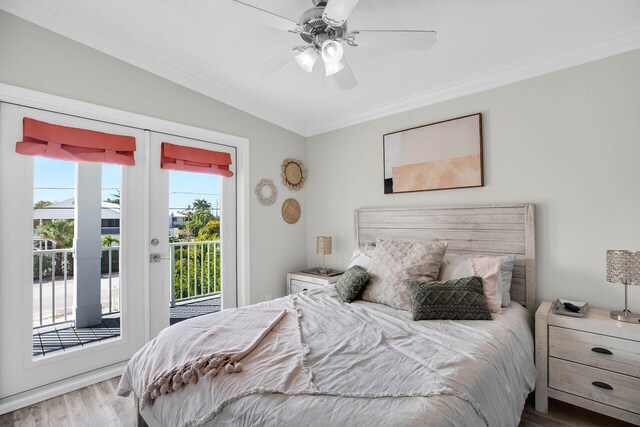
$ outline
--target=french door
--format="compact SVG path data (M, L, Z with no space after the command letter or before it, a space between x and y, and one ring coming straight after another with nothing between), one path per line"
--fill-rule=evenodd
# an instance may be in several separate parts
M78 270L85 272L85 253L75 252L79 239L85 239L95 246L102 230L100 222L94 233L74 230L73 245L68 243L69 237L54 237L39 246L34 215L34 195L40 191L55 191L60 193L51 199L53 208L45 210L44 225L68 222L67 233L73 223L97 220L90 214L79 218L84 201L84 187L89 179L99 193L91 192L94 199L102 195L101 170L103 165L55 161L44 166L50 169L46 179L33 188L38 158L15 153L16 142L23 139L23 117L53 124L113 134L133 136L138 144L144 144L145 134L143 130L4 103L0 107L0 218L6 218L0 224L0 399L80 374L109 366L128 359L145 342L144 269L139 256L145 249L142 231L145 226L144 186L145 178L144 151L135 151L136 166L117 167L116 171L120 192L119 211L118 252L117 257L111 249L106 249L109 266L86 274L86 283ZM95 308L96 303L101 305L101 291L92 288L103 285L102 273L111 270L105 305L119 317L120 325L109 328L78 328L79 333L73 329L75 314ZM91 292L92 301L79 301L77 283ZM56 179L70 170L73 175L65 185L56 184ZM114 286L114 270L117 270L118 287ZM76 220L62 217L70 212ZM102 211L101 200L97 198L98 210ZM103 334L113 332L110 339Z
M211 142L155 132L150 132L148 150L150 183L149 200L150 213L149 236L150 266L149 270L150 296L150 324L151 336L155 336L159 331L170 324L170 305L176 306L175 301L182 299L187 304L192 299L219 296L222 308L237 307L237 271L236 252L237 207L236 148ZM179 199L171 189L171 178L177 176L176 172L160 169L162 142L187 147L230 154L232 162L229 169L234 173L232 177L221 177L205 174L180 172L182 180L186 180L192 188ZM171 226L177 215L198 215L198 210L193 207L195 201L208 199L212 205L200 210L219 223L219 231L209 238L201 230L189 230L188 222L181 228ZM186 234L174 235L170 243L170 233L167 227L169 222L169 228ZM191 223L197 222L199 218L192 218Z
M0 403L31 390L126 361L148 340L169 324L169 303L175 290L170 288L178 273L176 261L171 255L170 233L169 172L160 168L161 142L230 153L232 160L231 171L236 171L236 148L209 141L192 139L6 103L0 103ZM16 142L23 139L22 122L25 117L57 125L132 137L136 139L135 166L119 166L55 161L43 162L41 158L16 154ZM220 227L218 238L222 307L234 307L237 303L236 176L220 179L218 216ZM100 323L79 320L85 311L97 311ZM97 261L81 249L87 241L98 249ZM60 184L61 175L72 174L68 184ZM62 235L72 227L72 243ZM45 191L60 192L48 197Z

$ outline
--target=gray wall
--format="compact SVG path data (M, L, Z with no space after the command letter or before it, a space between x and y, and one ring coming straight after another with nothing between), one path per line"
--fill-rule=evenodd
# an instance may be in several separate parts
M560 297L572 298L607 308L620 308L623 303L623 285L607 284L605 277L605 249L640 249L640 50L469 96L312 137L307 139L309 167L307 214L307 241L312 242L316 235L334 235L334 254L328 257L327 263L335 267L345 267L353 248L353 210L357 208L486 204L521 202L534 202L537 208L537 244L538 300ZM383 195L382 134L478 112L483 112L485 188ZM631 286L629 292L631 310L640 311L640 288ZM307 265L315 265L322 261L309 243Z
M280 215L280 205L285 198L294 196L299 200L304 212L306 189L293 193L280 184L280 165L283 159L291 157L306 161L306 150L303 137L209 98L18 18L0 10L0 82L101 105L249 138L251 162L250 181L252 188L263 177L271 178L278 184L279 196L275 205L264 207L251 196L251 302L264 301L266 295L280 296L285 293L286 273L304 266L306 262L305 247L306 239L304 218L295 225L285 224Z

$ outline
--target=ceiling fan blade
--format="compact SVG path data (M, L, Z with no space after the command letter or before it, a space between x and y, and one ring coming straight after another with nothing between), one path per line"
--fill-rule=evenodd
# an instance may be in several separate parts
M253 70L246 75L253 79L262 79L275 72L286 65L293 62L293 56L299 52L298 48L293 48L283 52Z
M371 48L378 48L402 50L428 50L437 40L437 33L434 31L412 30L358 30L350 32L347 36L347 43L352 46Z
M298 24L294 21L276 14L241 1L231 0L208 0L207 4L210 8L231 14L243 18L274 28L286 31L295 31Z
M331 26L336 27L342 26L354 8L358 4L359 0L329 0L327 5L324 10L322 19Z
M351 89L357 86L358 84L345 58L343 57L340 62L344 65L344 68L339 72L333 75L335 81L338 87L343 91Z

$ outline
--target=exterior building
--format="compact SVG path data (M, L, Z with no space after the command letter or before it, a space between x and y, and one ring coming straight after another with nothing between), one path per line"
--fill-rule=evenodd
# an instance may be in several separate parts
M33 215L34 220L38 221L58 219L69 220L74 220L75 198L70 198L59 202L57 202L43 208L35 209ZM101 237L108 236L120 239L120 204L102 201L101 206ZM178 231L178 228L186 226L186 215L176 212L170 212L168 224L171 237ZM51 242L45 242L36 234L36 230L34 227L34 246L43 249L51 249Z
M35 209L33 213L34 221L54 220L74 220L75 198L70 198L62 201L57 202L42 208ZM110 236L119 239L120 235L120 205L113 203L103 201L101 205L101 237ZM44 242L36 233L36 228L34 228L34 246L43 249L51 249L51 242Z

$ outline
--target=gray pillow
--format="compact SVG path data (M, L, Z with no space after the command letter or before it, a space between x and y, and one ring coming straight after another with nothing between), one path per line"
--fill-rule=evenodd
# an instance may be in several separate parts
M435 282L413 281L408 282L409 290L411 296L413 320L433 320L438 319L461 320L492 320L491 314L484 296L482 279L478 277L467 277L443 282Z
M353 266L344 272L335 285L340 300L343 302L349 303L353 301L361 290L362 290L369 280L369 274L361 266Z

